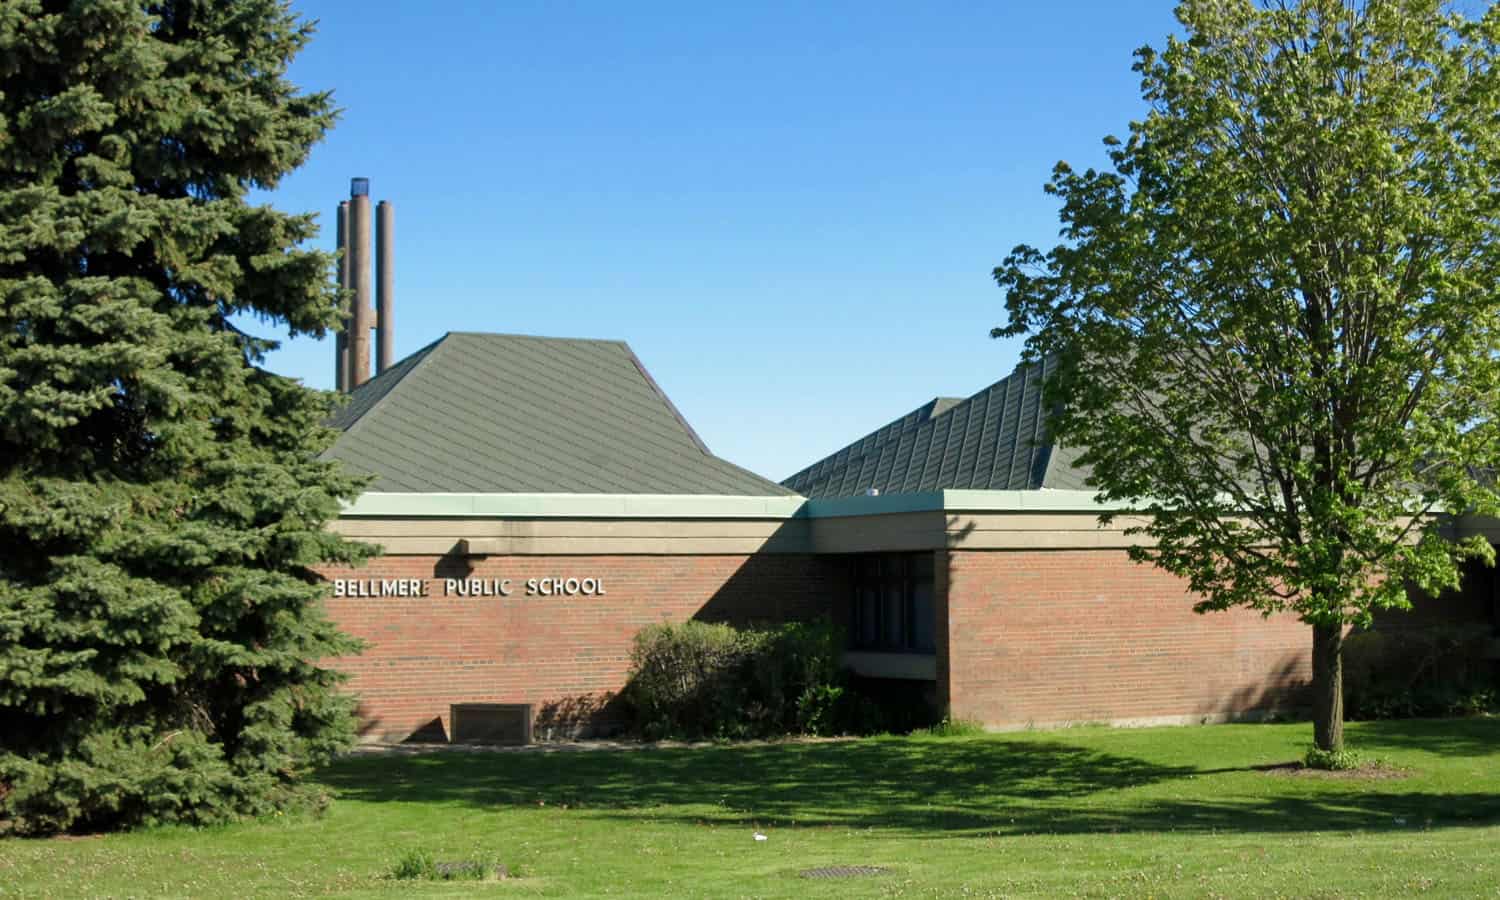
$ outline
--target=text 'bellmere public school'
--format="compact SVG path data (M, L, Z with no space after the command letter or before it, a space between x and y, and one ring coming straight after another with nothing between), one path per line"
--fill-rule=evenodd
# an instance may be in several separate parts
M545 577L525 579L491 578L441 579L442 596L474 597L511 596L519 590L525 596L604 596L607 592L602 579L592 577L578 578ZM332 579L333 596L337 598L421 597L430 595L427 588L429 581L422 579ZM439 580L435 579L430 583L437 584Z

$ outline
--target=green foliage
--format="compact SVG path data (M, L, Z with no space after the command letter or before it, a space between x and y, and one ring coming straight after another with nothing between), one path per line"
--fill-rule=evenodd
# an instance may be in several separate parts
M840 730L845 720L846 696L840 664L842 635L830 622L787 623L764 629L738 629L729 625L691 620L680 624L666 623L645 627L637 634L632 651L632 673L622 695L633 714L635 729L647 738L751 738L793 733L828 734Z
M398 880L414 880L436 877L436 865L431 853L421 849L410 849L403 854L392 868L391 877Z
M914 736L933 738L958 738L979 736L987 733L982 724L976 721L964 719L955 719L946 715L941 721L934 725L916 732Z
M1336 750L1326 750L1310 744L1303 758L1303 763L1306 768L1328 771L1345 771L1359 769L1364 763L1363 757L1355 751L1342 747Z
M1486 626L1466 629L1457 627L1367 631L1353 634L1344 643L1344 683L1347 717L1358 720L1476 715L1500 711L1500 687L1496 681L1494 663L1487 657L1492 640Z
M317 231L311 218L248 203L251 189L268 189L301 163L335 118L328 94L298 94L285 69L311 33L278 0L61 3L17 0L0 11L0 316L0 815L22 831L113 828L153 822L205 823L282 808L303 798L298 777L352 739L352 702L337 691L338 677L317 662L357 650L320 611L324 588L309 567L369 555L324 528L361 483L317 456L330 442L331 398L257 368L271 342L248 335L230 322L241 313L283 325L293 334L322 334L341 317L326 254L300 249Z
M834 734L841 726L841 711L845 708L846 688L838 683L809 684L797 699L796 714L796 730L801 733L817 735Z
M1131 555L1184 577L1201 597L1199 611L1247 606L1266 612L1290 610L1331 638L1317 661L1318 716L1336 716L1337 631L1348 623L1368 624L1374 609L1408 606L1408 584L1430 593L1458 585L1462 556L1494 557L1491 546L1478 538L1454 543L1432 526L1432 511L1500 512L1492 474L1500 465L1500 119L1500 6L1476 20L1445 11L1439 0L1314 0L1259 6L1247 0L1185 0L1176 12L1186 34L1136 55L1149 112L1124 141L1108 138L1112 171L1077 171L1059 162L1047 190L1060 198L1065 243L1046 253L1018 246L994 273L1007 295L1008 322L996 335L1028 335L1028 358L1049 361L1048 395L1059 411L1050 424L1060 443L1078 448L1102 499L1129 502L1146 515L1129 532L1150 538Z
M636 729L648 739L687 733L698 738L738 719L740 696L754 648L754 635L722 624L691 621L680 624L649 625L636 634L632 650L631 675L621 695L634 715Z

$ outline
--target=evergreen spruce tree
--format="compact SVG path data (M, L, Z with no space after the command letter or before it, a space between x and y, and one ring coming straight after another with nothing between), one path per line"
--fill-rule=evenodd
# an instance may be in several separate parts
M312 218L246 202L251 188L270 188L302 162L335 119L329 93L300 94L284 72L311 32L280 0L92 0L10 0L0 7L0 818L25 831L113 828L160 821L210 822L282 808L304 794L297 778L352 738L352 703L322 661L358 648L325 617L314 564L359 560L368 552L324 530L361 481L317 457L333 436L323 425L333 398L258 368L271 343L238 331L231 318L249 313L298 333L323 335L340 317L328 255L300 248L317 231Z

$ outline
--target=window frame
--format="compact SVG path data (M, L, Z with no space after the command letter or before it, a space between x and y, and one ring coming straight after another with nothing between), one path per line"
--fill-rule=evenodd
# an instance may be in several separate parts
M933 552L910 553L875 553L854 555L851 560L851 580L849 646L852 651L936 655L936 561ZM918 616L917 601L918 589L926 585L928 614L933 620L930 624L931 646L920 646L915 626ZM887 599L893 587L898 597L900 620L893 633L890 629ZM873 643L863 638L867 630L875 636ZM894 642L887 636L896 634Z

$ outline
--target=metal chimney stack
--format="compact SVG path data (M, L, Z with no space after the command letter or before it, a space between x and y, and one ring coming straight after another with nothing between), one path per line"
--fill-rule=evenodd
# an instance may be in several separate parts
M349 205L348 201L341 201L337 209L336 230L338 253L337 273L338 283L342 293L348 291L351 285L348 248L348 235ZM336 390L342 393L347 393L349 389L348 382L350 369L349 354L349 335L352 325L350 318L346 316L342 323L342 330L336 335Z
M376 290L378 345L377 362L377 374L391 367L394 361L393 265L394 211L390 203L383 200L377 205L376 234Z
M368 178L352 178L349 200L340 204L338 214L338 240L341 253L339 271L340 286L353 293L351 314L345 323L345 330L336 343L337 389L348 393L369 380L372 355L377 356L377 374L392 365L394 354L393 271L393 249L394 211L390 203L381 201L376 218L376 279L378 311L372 306L371 249L372 214ZM372 330L378 334L378 352L372 353Z

